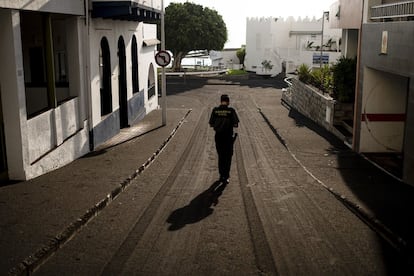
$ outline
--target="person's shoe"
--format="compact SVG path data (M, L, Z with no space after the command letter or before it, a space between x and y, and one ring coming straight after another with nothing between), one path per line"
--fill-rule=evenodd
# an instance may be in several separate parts
M226 177L220 177L220 182L222 182L224 184L228 184L229 183L229 179Z

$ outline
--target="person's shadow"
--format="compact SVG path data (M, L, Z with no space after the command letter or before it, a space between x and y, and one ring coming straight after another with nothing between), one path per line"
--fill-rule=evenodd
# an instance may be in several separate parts
M185 225L195 223L203 219L212 214L214 210L212 207L218 204L218 199L222 194L227 185L219 181L216 181L206 190L197 196L187 205L181 208L174 210L170 215L166 221L171 224L168 229L170 231L175 231L180 229L184 227Z

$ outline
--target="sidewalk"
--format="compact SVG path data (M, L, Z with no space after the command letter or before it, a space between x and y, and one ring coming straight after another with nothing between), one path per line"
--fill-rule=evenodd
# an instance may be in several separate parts
M401 252L404 258L408 257L411 267L414 268L414 187L399 181L364 157L349 149L342 141L295 110L281 105L277 96L270 93L261 93L260 97L256 97L256 101L262 112L289 152L317 183L328 191L375 231L379 235L395 248Z
M152 112L136 125L121 131L121 133L102 145L95 151L71 163L64 167L34 179L7 186L0 187L0 229L1 233L0 246L0 274L4 275L13 268L16 274L29 270L45 257L51 254L111 201L113 197L120 193L132 178L150 164L150 160L167 140L172 137L172 133L182 122L183 118L189 114L191 110L183 108L168 110L167 125L162 127L161 118L161 109ZM135 149L139 148L139 154Z

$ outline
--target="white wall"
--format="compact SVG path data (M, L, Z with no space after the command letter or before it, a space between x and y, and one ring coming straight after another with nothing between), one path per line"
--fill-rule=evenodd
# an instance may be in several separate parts
M362 11L362 0L340 0L331 5L330 10L330 21L329 23L331 28L352 29L360 29L361 25Z
M56 108L43 113L27 121L28 134L29 138L29 164L26 165L27 178L29 179L66 165L76 159L85 154L89 151L89 135L85 120L81 126L79 118L80 117L78 98L75 98L61 105Z
M158 108L158 80L157 82L158 77L157 70L158 66L155 62L156 46L152 46L148 47L143 46L141 42L138 42L138 49L139 55L138 59L142 61L139 64L139 69L140 85L144 85L145 89L145 107L148 113L154 109ZM155 24L142 24L143 32L143 40L145 40L157 38L157 30ZM156 93L154 97L148 99L148 77L151 63L153 65L155 81L155 89Z
M294 68L303 63L307 64L312 67L312 57L313 53L321 53L314 50L310 51L305 48L308 43L313 41L313 46L321 45L321 39L322 21L320 20L306 18L297 20L292 17L286 19L269 17L271 18L255 18L247 19L246 28L246 69L261 74L266 73L261 64L265 60L270 60L274 68L268 73L273 74L279 74L282 70L282 62L285 61L289 68ZM341 30L337 29L330 29L325 20L324 33L324 44L331 38L338 42L341 35ZM340 55L338 52L324 51L324 54L329 54L330 58L330 62L335 62Z
M102 38L107 37L110 49L112 73L112 111L119 109L119 97L118 76L119 72L117 50L118 52L118 40L121 35L123 37L125 44L127 75L127 90L128 100L133 96L132 87L131 67L132 69L131 44L133 35L135 35L137 40L138 56L139 90L145 90L145 105L148 112L158 107L158 97L153 97L149 102L147 98L147 86L148 72L151 62L156 66L154 58L156 46L147 47L143 46L143 40L147 39L156 38L156 25L152 24L145 24L141 22L133 22L109 20L105 20L98 18L91 20L90 43L90 62L91 84L92 125L93 127L98 125L102 120L100 106L100 87L99 64L99 57L100 43ZM155 71L155 77L157 76Z
M225 49L221 51L210 51L209 55L211 60L212 60L212 66L215 67L222 67L230 69L239 69L243 66L240 63L239 59L236 54L238 49Z
M407 78L367 68L364 68L364 80L362 106L362 118L365 114L406 114L407 86L408 83ZM388 152L392 151L401 152L403 147L405 122L369 121L366 120L361 122L360 147L360 152Z
M26 175L27 179L30 179L46 173L61 167L84 155L89 152L89 134L86 120L77 133L69 139L65 140L61 145L48 153L46 157L42 158L27 168Z
M9 177L13 179L26 179L26 174L23 166L28 163L28 136L26 124L26 106L24 84L22 49L20 27L20 17L18 11L10 10L0 9L0 35L1 39L0 48L0 60L2 61L0 67L0 75L1 93L6 146Z

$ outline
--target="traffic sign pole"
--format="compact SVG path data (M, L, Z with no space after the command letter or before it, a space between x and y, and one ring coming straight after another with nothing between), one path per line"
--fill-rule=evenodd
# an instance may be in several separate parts
M162 126L165 126L166 124L166 83L165 66L162 66L161 83L161 88L162 96L161 100L162 116ZM165 14L164 7L164 0L161 0L161 51L165 51L165 25L164 12Z

